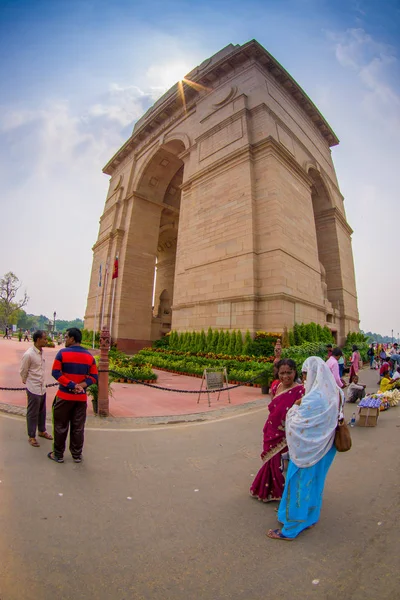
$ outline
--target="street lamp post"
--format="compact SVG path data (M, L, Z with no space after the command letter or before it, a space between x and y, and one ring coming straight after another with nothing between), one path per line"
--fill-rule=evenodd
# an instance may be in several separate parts
M391 331L392 343L392 345L394 340L393 335L393 329Z
M56 315L56 311L54 311L53 316L53 337L55 334L55 327Z

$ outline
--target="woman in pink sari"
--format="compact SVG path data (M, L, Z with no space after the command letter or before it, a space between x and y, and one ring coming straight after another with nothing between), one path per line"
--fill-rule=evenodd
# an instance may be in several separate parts
M352 381L351 380L354 375L358 375L359 370L360 368L361 358L360 354L356 345L352 346L351 367L349 377L349 381Z
M283 359L277 364L279 381L275 381L271 387L272 400L269 405L269 415L263 430L263 450L260 457L264 462L255 479L250 489L250 495L257 498L261 501L266 502L282 499L285 481L281 468L281 455L287 451L287 444L285 436L285 423L287 411L292 407L294 403L304 395L304 386L297 383L296 363L290 359Z

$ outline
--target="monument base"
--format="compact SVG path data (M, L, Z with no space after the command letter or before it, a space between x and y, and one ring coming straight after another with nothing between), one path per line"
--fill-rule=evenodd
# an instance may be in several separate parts
M123 338L119 338L115 340L117 347L117 349L128 354L134 354L138 352L142 349L146 347L151 347L152 345L151 340L129 339Z

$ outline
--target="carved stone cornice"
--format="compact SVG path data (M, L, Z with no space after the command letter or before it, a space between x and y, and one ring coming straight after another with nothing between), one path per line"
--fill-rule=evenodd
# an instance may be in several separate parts
M193 185L205 182L209 178L215 177L215 171L221 172L225 169L230 169L235 164L241 161L247 161L250 155L252 160L255 160L264 154L272 153L287 166L289 165L293 173L304 183L310 188L312 184L312 180L286 148L272 137L267 138L254 144L245 144L240 148L231 152L220 159L216 160L210 165L199 170L181 184L181 191L186 192Z
M318 224L335 220L339 222L348 235L352 235L353 231L349 224L347 222L344 215L342 213L337 207L333 207L318 213L315 215L315 219Z
M238 68L251 61L256 61L277 80L279 84L287 90L325 138L330 146L338 145L339 141L332 129L313 103L298 84L273 56L266 51L255 39L243 45L230 45L191 71L185 78L204 87L208 87L217 80ZM124 158L138 147L142 141L150 136L158 135L180 117L186 115L183 107L178 85L176 83L163 97L158 100L136 124L132 135L129 139L104 167L103 172L111 175ZM183 81L182 84L186 101L186 112L195 109L196 100L207 92L195 90Z
M293 155L279 142L273 136L269 136L257 143L251 145L251 149L253 157L259 157L263 152L267 154L273 152L276 157L278 158L287 166L289 165L293 173L304 183L311 188L312 180L297 161Z
M174 310L190 308L199 305L217 304L221 303L225 304L229 303L248 302L258 303L262 301L278 300L282 300L293 303L291 304L300 303L315 308L324 313L327 312L323 303L317 303L303 298L290 295L286 293L273 293L269 294L249 294L245 295L228 297L221 299L214 299L200 300L175 304L171 307L174 312Z
M152 199L140 194L135 191L131 195L126 198L126 200L135 199L135 198L144 201L153 205L156 206L162 210L167 209L175 214L179 215L180 213L179 209L163 202L156 201Z
M92 250L93 251L97 250L108 242L112 242L115 238L117 242L121 239L122 239L125 233L125 230L121 228L117 228L110 232L100 239L93 245Z

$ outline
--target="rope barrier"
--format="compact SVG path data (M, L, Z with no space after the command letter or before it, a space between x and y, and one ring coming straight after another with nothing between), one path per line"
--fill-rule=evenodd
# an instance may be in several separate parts
M24 387L12 388L13 387L0 387L0 391L24 391L28 388ZM46 384L46 388L54 387L60 385L57 383L54 383L50 384Z
M228 386L223 388L208 390L186 390L169 388L156 385L132 378L129 378L130 381L149 387L155 388L163 391L167 391L171 392L191 394L208 393L214 393L218 392L227 391L240 387L249 383L252 383L261 377L264 373L260 373L260 374L247 381L232 386ZM126 376L115 371L111 370L102 370L98 372L101 373L107 372L120 378L126 379Z
M209 390L185 390L160 386L129 377L130 381L149 387L158 389L162 391L166 391L178 393L194 394L205 393L213 393L231 390L253 382L260 378L263 374L262 373L249 380L238 384L217 389ZM0 387L0 391L25 391L27 387L18 387L14 388L10 387ZM106 371L102 369L99 373L108 373L117 377L126 379L126 376L113 370ZM50 384L46 384L46 388L54 387L60 385L57 383Z

